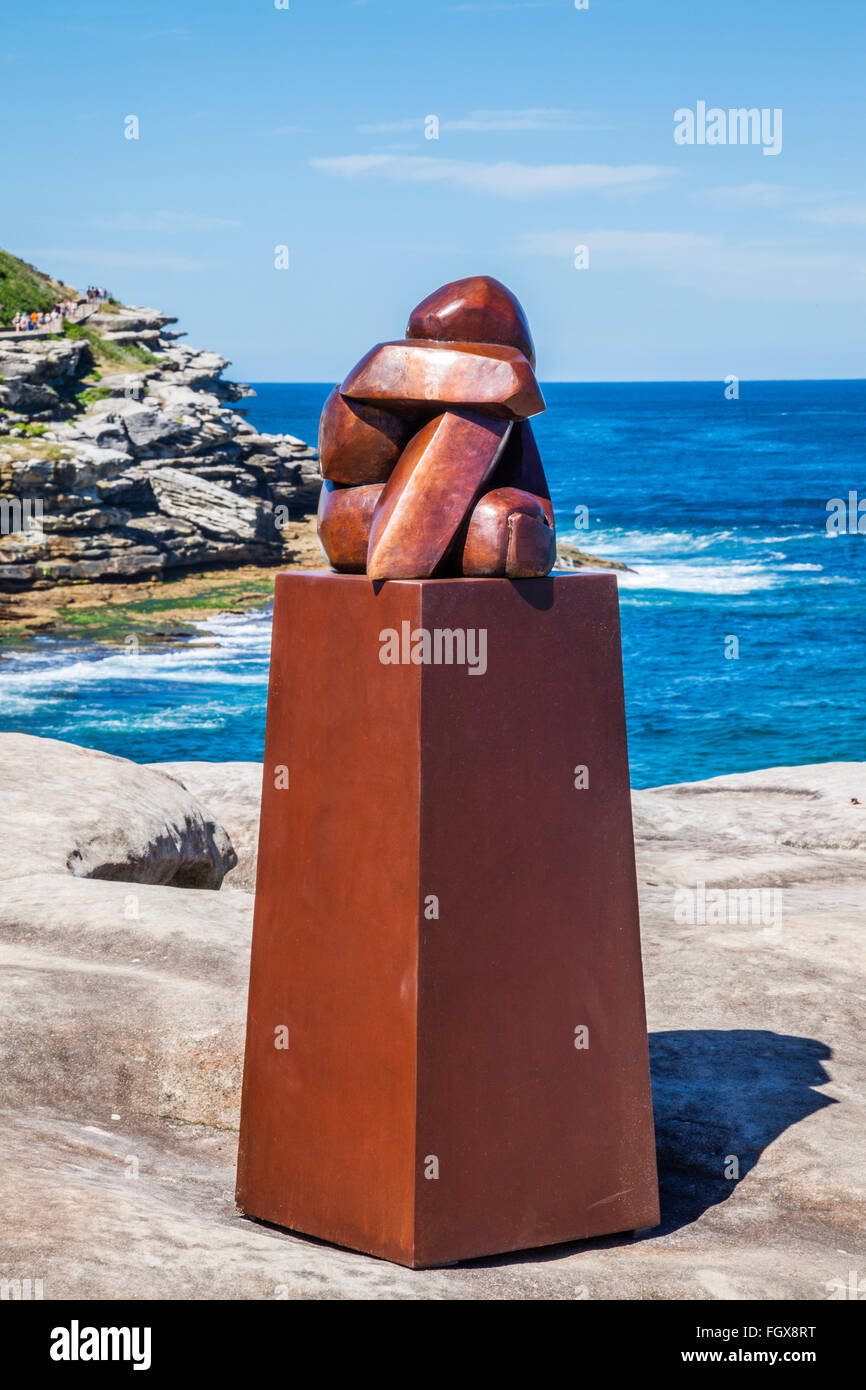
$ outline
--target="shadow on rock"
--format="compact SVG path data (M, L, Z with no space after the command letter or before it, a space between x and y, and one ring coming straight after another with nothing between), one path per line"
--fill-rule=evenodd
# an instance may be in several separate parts
M830 1081L821 1062L831 1057L831 1048L817 1040L759 1030L683 1030L649 1035L661 1201L662 1223L653 1234L664 1234L695 1221L705 1210L726 1200L759 1159L763 1150L788 1128L835 1101L813 1089Z
M742 1030L686 1030L649 1034L662 1222L638 1238L647 1239L666 1235L697 1220L705 1211L730 1197L741 1179L755 1166L764 1149L789 1127L836 1101L812 1089L831 1080L821 1063L833 1056L830 1047L814 1039L746 1029ZM609 1249L633 1241L634 1233L624 1233L460 1262L464 1267L477 1268L558 1260L587 1249Z

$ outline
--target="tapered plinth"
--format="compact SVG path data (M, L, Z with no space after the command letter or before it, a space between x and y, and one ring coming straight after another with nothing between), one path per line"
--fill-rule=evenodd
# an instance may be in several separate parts
M504 579L404 580L375 585L365 576L298 572L277 578L238 1175L238 1205L251 1216L416 1267L653 1225L658 1209L622 687L616 580L602 573L510 582Z

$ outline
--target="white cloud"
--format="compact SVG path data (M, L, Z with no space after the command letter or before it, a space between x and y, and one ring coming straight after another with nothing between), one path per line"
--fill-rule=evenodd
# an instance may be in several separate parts
M143 215L128 213L120 214L112 219L96 220L92 224L106 230L123 231L192 232L236 228L242 225L239 221L206 215L184 212L174 212L162 210Z
M778 208L790 210L798 220L830 226L866 226L866 203L853 201L828 202L828 198L841 199L847 197L845 193L805 192L787 186L760 182L704 189L692 195L697 201L721 208Z
M793 201L798 201L797 195L788 187L769 183L753 182L741 185L725 186L701 190L694 195L697 200L722 207L775 207L788 205Z
M187 257L109 250L98 248L36 248L32 253L35 261L43 263L66 263L91 267L89 273L98 277L101 269L109 268L181 271L195 271L211 268L213 263L204 260Z
M501 11L550 8L555 0L467 0L467 3L459 3L444 6L447 12L472 12Z
M844 226L866 226L866 203L849 203L835 205L798 213L799 219L825 225Z
M572 257L577 244L589 246L591 257L602 255L605 266L627 263L676 265L683 256L706 253L719 244L720 238L684 232L641 232L605 229L596 229L591 231L551 231L523 234L518 244L520 250L545 256Z
M488 132L608 130L613 127L601 124L594 113L552 108L530 108L513 110L479 110L470 112L467 116L454 119L443 117L440 121L440 130L444 132ZM368 134L413 131L422 132L426 118L422 116L403 120L362 125L357 127L359 132Z
M509 161L490 163L424 156L404 156L384 154L372 154L312 159L312 166L330 174L346 178L377 177L400 183L443 183L454 187L512 197L530 197L563 192L592 191L633 191L658 185L667 179L671 171L660 166L648 165L615 166L591 164L530 165Z
M570 263L578 245L589 247L589 269L574 272L580 275L641 268L668 281L717 296L757 301L822 302L866 299L866 258L846 253L831 253L801 245L754 240L735 243L718 234L708 235L676 231L646 232L600 228L581 228L523 234L516 249L531 254L559 257Z
M177 39L187 40L193 38L193 33L189 28L181 26L177 26L172 28L167 28L157 29L143 33L139 36L144 40Z

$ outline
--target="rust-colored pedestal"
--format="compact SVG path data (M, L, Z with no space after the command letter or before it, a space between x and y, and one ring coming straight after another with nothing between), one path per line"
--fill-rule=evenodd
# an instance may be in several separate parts
M297 572L277 578L238 1175L238 1205L250 1215L415 1268L656 1224L658 1208L624 716L616 580L600 573L511 582L504 579L405 580L375 585L365 576ZM470 630L469 664L444 664L461 640L435 634ZM425 654L420 629L428 633L430 665L410 661Z

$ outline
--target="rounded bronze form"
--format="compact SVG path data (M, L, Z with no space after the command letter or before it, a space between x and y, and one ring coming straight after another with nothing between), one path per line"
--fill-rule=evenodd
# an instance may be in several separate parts
M318 445L320 465L323 478L341 484L370 484L386 481L401 452L412 433L412 423L390 411L356 401L345 400L336 386L327 399L320 418Z
M367 572L373 579L430 577L441 563L486 480L492 475L511 428L508 422L468 411L442 413L427 424L410 442L382 492L372 521L367 560Z
M518 300L506 286L491 276L473 276L450 282L426 297L411 313L406 333L408 339L497 343L517 348L535 368L535 352L527 318Z
M489 491L479 499L473 510L460 548L459 561L463 575L469 577L535 578L547 576L555 561L555 533L548 524L540 501L532 495L512 487L501 487Z
M329 395L320 420L319 453L324 484L319 511L319 538L333 568L378 580L444 577L448 575L526 577L546 576L555 560L554 514L547 481L528 418L545 409L534 370L535 355L527 321L519 302L502 283L486 275L450 282L426 298L411 314L406 339L376 344Z
M385 484L372 484L353 486L344 486L325 480L320 495L317 520L318 538L323 551L333 569L346 573L365 573L370 528L375 508Z
M469 409L511 420L525 419L546 409L531 365L520 350L499 344L400 340L376 345L352 370L340 388L344 397L417 417L419 413Z
M496 472L495 485L499 488L516 488L535 497L540 504L549 526L554 528L554 513L547 480L532 428L528 420L515 425Z

